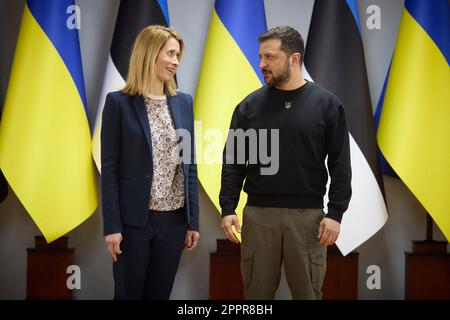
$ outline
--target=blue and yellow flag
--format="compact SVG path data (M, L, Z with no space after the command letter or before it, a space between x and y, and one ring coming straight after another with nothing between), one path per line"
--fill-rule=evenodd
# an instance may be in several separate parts
M195 99L196 137L198 169L199 178L202 186L215 206L219 209L219 200L222 155L232 114L237 104L251 92L261 87L263 80L259 67L259 49L258 36L267 30L263 0L217 0L213 10ZM236 211L241 220L242 209L246 201L246 196L242 191L239 204Z
M48 243L55 240L79 225L95 211L97 204L95 173L91 156L91 142L86 110L87 105L86 100L77 27L74 28L73 13L77 11L73 0L44 1L36 0L28 0L25 5L0 128L0 167L10 185L45 237Z
M406 0L399 32L386 89L378 132L378 142L383 153L388 162L432 217L447 239L450 240L450 128L450 72L449 68L450 54L450 6L448 0L429 1L425 0Z

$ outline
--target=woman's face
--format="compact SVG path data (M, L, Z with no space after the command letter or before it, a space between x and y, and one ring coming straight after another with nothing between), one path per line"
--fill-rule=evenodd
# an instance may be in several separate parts
M180 45L178 41L174 38L170 38L162 48L159 53L155 63L155 68L157 77L161 82L165 82L171 80L174 76L179 65L180 49Z

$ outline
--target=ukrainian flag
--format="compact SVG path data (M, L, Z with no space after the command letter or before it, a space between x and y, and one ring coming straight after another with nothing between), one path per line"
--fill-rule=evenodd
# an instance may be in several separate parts
M448 0L406 0L396 46L389 75L378 132L378 142L383 153L388 162L432 217L445 236L450 240L450 95L450 74L449 70L450 52L449 32L450 28L450 6Z
M79 225L93 213L97 206L97 197L93 163L91 156L91 142L86 109L87 105L83 77L77 28L72 27L74 1L66 0L43 1L37 0L28 0L25 5L0 128L0 166L11 187L37 225L48 242L55 240Z
M215 206L219 209L219 200L222 152L226 139L232 113L238 103L250 93L261 87L263 80L259 67L259 49L258 36L267 30L263 0L217 0L213 10L195 100L196 136L198 171L199 178L202 186ZM242 191L239 205L236 211L241 220L242 210L246 200L246 196Z

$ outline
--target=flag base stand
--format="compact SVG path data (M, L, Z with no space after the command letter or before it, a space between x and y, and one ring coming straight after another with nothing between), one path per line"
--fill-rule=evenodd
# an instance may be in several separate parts
M424 241L413 241L413 253L405 252L405 299L450 299L450 254L447 254L447 242L441 241L426 240Z
M66 274L68 266L73 265L74 257L74 249L67 248L68 237L62 237L48 244L43 236L35 236L35 248L27 248L27 287L26 300L68 300L72 299L72 291L68 288L66 283L70 274Z
M243 286L240 268L240 245L232 243L231 241L224 239L217 239L217 251L210 253L210 272L209 299L214 300L239 300L244 299ZM324 300L348 300L357 299L358 291L358 260L359 254L353 252L344 257L337 248L336 246L328 247L327 260L327 271L322 290Z
M328 247L327 254L327 270L322 289L323 300L356 300L358 297L358 265L359 253L353 252L344 257L335 244Z
M450 254L447 253L447 248L448 242L444 241L436 241L432 240L432 219L428 214L427 219L427 240L423 241L413 241L413 253L405 252L405 299L441 299L450 300Z
M243 284L240 269L240 244L235 244L226 239L217 239L217 251L214 252L210 252L210 264L209 299L212 300L240 300L244 299Z

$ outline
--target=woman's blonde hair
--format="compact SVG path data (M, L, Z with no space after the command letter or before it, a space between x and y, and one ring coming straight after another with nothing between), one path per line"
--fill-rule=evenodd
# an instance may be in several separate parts
M151 94L155 94L154 89L156 80L155 65L156 60L160 51L171 37L179 41L180 49L180 60L183 53L184 47L184 43L181 37L174 29L165 27L160 25L150 25L141 30L134 43L129 64L128 74L125 86L122 90L125 93L132 95L138 95L147 96ZM177 88L174 79L164 82L164 90L166 94L173 96L177 94Z

